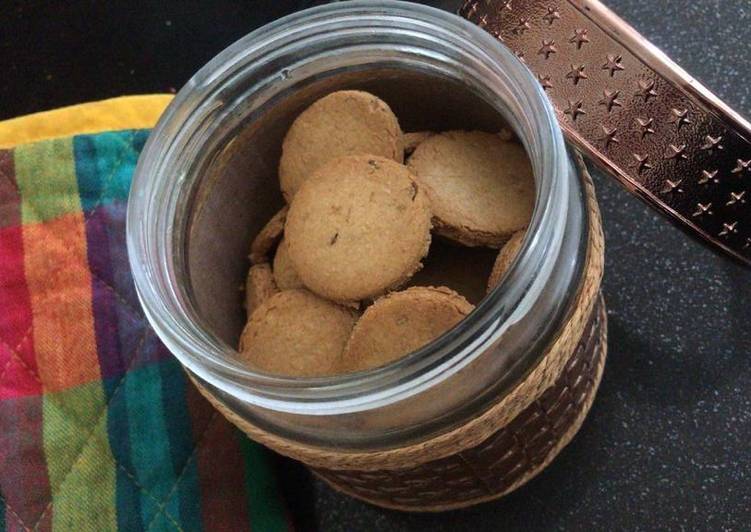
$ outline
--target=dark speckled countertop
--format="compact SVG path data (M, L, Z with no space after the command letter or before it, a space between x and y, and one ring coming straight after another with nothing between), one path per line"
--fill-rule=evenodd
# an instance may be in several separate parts
M609 359L596 402L580 433L543 474L507 498L466 510L434 515L412 515L378 509L338 494L309 476L303 469L280 460L279 469L300 528L327 531L467 530L632 529L748 529L751 522L751 273L706 250L663 221L606 177L596 175L606 234L606 271L604 286L610 319ZM89 2L69 2L65 8L56 2L4 3L0 20L0 119L70 103L126 93L162 91L181 86L200 65L231 42L257 26L290 11L315 3L297 1L213 2L210 10L192 3L153 1L111 7ZM747 0L607 0L607 4L680 64L747 117L751 115L751 3ZM450 9L456 1L425 2Z

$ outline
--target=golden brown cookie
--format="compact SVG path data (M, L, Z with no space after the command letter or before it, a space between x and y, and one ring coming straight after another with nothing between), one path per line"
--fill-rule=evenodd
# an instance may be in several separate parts
M285 228L285 237L291 262L305 286L323 297L345 303L375 297L399 286L421 267L421 259L427 254L430 241L430 210L426 195L404 166L383 157L356 155L342 157L331 161L322 167L300 187L290 207Z
M323 299L303 289L281 291L268 299L252 314L240 338L239 357L250 366L272 374L305 377L332 375L340 372L341 355L356 319L356 312Z
M249 257L252 264L259 264L269 261L269 252L281 237L284 229L288 206L285 206L272 217L256 236L251 245L251 251Z
M285 198L290 201L304 180L329 160L345 155L356 154L370 154L391 159L399 163L403 162L403 140L398 121L388 105L377 97L367 92L349 90L332 93L318 100L299 115L288 131L283 142L279 171L280 186Z
M517 143L503 141L499 135L475 131L452 131L435 135L421 142L409 159L408 166L429 196L434 217L433 222L437 233L468 246L483 245L498 248L514 233L528 224L534 206L535 188L531 166L523 147Z
M404 133L403 137L404 143L404 149L405 155L411 154L417 147L421 142L434 135L435 133L431 131L422 131L416 132Z
M499 252L494 264L490 275L488 279L487 290L488 294L498 284L513 262L521 247L527 230L523 230L514 234Z
M304 285L296 272L289 259L289 255L286 241L282 239L277 248L273 263L273 273L276 283L280 290L286 290L305 287Z
M429 343L454 326L473 310L473 306L460 295L446 287L413 287L406 290L389 294L379 299L365 311L355 326L344 351L342 362L343 370L350 372L379 367L402 357Z
M251 266L249 270L246 281L245 294L245 304L248 317L266 300L278 291L271 268L268 263Z

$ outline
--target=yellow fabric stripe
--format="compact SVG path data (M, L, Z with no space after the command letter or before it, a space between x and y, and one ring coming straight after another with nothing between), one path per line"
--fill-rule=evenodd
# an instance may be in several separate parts
M174 95L168 94L125 96L89 103L85 103L43 112L36 113L0 122L0 149L47 139L113 130L148 128L153 127Z

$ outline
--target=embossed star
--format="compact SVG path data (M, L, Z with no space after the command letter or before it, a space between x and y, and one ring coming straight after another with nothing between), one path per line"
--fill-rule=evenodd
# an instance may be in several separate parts
M700 217L705 215L713 215L713 212L709 209L711 209L712 203L710 202L706 204L697 203L697 210L691 215L694 217Z
M654 80L638 80L638 85L640 90L635 93L636 96L643 98L644 102L647 102L651 98L657 96L657 92L654 90L655 82Z
M689 124L692 122L688 117L688 110L686 109L681 110L673 107L672 112L673 115L669 121L670 123L674 123L676 125L676 129L680 130L683 125Z
M654 134L655 132L654 128L652 127L654 122L653 118L641 119L643 118L636 118L636 120L639 125L641 136L643 140L647 135Z
M625 69L622 64L622 56L617 56L609 54L607 56L607 62L602 66L602 70L610 70L610 76L613 77L617 71L621 71Z
M578 100L575 102L568 100L568 107L564 110L564 114L567 114L571 116L573 121L575 121L579 115L585 115L586 111L582 108L583 102L582 100Z
M488 14L486 13L482 15L478 21L478 25L483 28L485 28L487 26L488 20Z
M521 62L526 64L526 59L525 61L524 53L521 51L517 51L516 50L515 55Z
M738 232L738 221L730 223L723 223L723 228L717 236L726 237L730 235Z
M472 5L466 6L465 7L467 8L465 14L466 18L470 18L474 16L476 13L479 7L478 3L480 2L476 1L471 4Z
M711 182L715 183L715 184L719 183L719 179L717 177L719 170L710 171L706 170L702 170L702 176L698 182L700 184L707 184Z
M735 174L739 174L749 170L751 166L751 160L747 160L745 161L741 159L737 159L736 167L730 172Z
M642 171L653 169L652 165L648 163L648 155L641 155L633 152L633 156L636 162L630 167L636 168L637 174L641 175Z
M557 20L561 18L559 11L554 7L549 7L546 14L541 18L551 26Z
M674 145L670 143L668 150L668 152L665 157L667 159L680 159L684 160L688 158L685 152L686 148L686 143L679 146Z
M730 197L726 204L728 206L739 204L743 204L746 203L745 194L746 194L746 190L738 192L730 192Z
M492 35L502 42L506 42L502 35L502 28L500 25L496 24L491 26L488 30L488 28L485 29Z
M616 136L617 128L613 127L614 128L609 128L603 125L602 129L605 135L599 139L604 141L604 147L608 148L611 143L619 144L620 140Z
M512 0L503 0L500 5L498 9L501 10L505 9L510 10L512 10Z
M579 65L577 66L571 65L571 70L566 74L566 79L572 79L574 85L578 84L580 80L584 79L588 79L588 76L584 73L585 65Z
M711 135L707 135L703 144L700 149L703 150L714 150L712 149L722 150L725 148L721 143L723 136L713 137Z
M523 34L527 31L531 29L531 25L529 23L529 19L525 17L520 18L518 24L512 29L512 33L519 35Z
M554 40L542 40L542 46L538 52L538 55L544 55L545 59L548 59L551 54L557 53L557 49L556 49Z
M683 189L679 187L683 180L682 179L674 180L666 179L664 188L661 191L662 194L666 194L672 192L683 193Z
M606 106L608 112L612 112L613 107L621 107L622 105L621 101L618 98L620 94L619 90L612 91L608 90L603 90L603 97L598 103L598 104Z
M571 43L576 43L577 49L581 49L583 45L590 42L589 38L587 36L587 29L575 29L573 34L569 41Z
M546 90L553 87L551 80L551 76L549 75L538 75L538 79L544 90Z

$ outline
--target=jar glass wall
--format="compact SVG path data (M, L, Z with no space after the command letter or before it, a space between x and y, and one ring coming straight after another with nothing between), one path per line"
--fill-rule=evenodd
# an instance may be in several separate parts
M520 380L539 360L569 311L581 280L587 236L587 216L581 182L568 154L554 112L535 78L517 58L479 28L451 14L415 4L367 1L329 4L282 19L243 38L212 60L181 90L153 132L140 159L132 185L128 216L128 249L137 290L148 319L163 342L198 381L237 415L273 434L314 445L338 448L383 449L427 438L474 417ZM535 173L537 200L523 249L502 283L459 325L429 345L395 363L366 372L315 379L286 378L256 372L236 361L234 348L244 320L238 289L248 268L246 256L253 234L283 204L275 177L281 142L288 125L302 109L328 92L345 88L369 90L386 100L400 118L404 130L468 128L492 130L508 124L526 148Z

